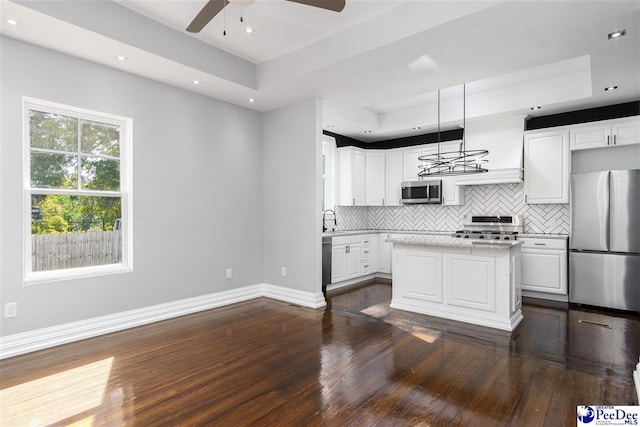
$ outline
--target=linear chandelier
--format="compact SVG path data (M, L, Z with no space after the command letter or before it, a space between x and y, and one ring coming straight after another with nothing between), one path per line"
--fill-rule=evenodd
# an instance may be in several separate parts
M463 84L463 138L458 151L440 152L440 89L437 93L438 97L437 101L438 107L438 125L437 152L418 157L420 162L418 176L421 178L428 176L457 175L483 173L489 171L482 166L489 161L485 158L488 154L488 150L466 150L466 84Z

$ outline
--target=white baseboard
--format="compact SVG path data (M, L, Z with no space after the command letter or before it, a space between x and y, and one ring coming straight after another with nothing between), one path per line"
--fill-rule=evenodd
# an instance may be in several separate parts
M568 295L546 293L540 292L522 290L522 297L528 297L542 299L555 301L560 302L568 302Z
M314 293L292 289L274 285L267 284L263 284L263 296L274 299L293 303L315 309L325 307L326 303L323 293L319 292Z
M332 283L327 285L326 290L330 291L352 285L363 281L372 279L376 277L376 274L373 273L358 277L351 279L345 280L340 282Z
M326 305L322 292L315 293L297 290L269 284L257 284L240 288L171 302L113 314L54 326L7 336L0 338L0 359L7 358L72 342L155 322L232 304L260 297L265 297L288 302L315 309Z
M472 324L482 326L508 331L513 331L524 318L520 309L509 319L492 317L482 317L477 315L448 310L444 308L426 307L392 299L390 304L390 308L428 315Z

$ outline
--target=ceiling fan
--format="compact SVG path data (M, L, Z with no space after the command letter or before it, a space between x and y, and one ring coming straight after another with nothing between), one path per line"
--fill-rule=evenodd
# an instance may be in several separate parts
M240 4L244 2L245 6L254 2L251 0L209 0L193 20L186 30L187 32L198 33L227 5L231 2ZM297 3L337 12L341 12L345 6L345 0L286 0Z

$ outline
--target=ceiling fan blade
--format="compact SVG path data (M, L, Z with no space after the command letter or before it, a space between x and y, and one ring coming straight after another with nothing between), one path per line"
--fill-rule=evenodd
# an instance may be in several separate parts
M186 31L193 33L198 33L230 2L227 0L209 0L207 3L196 16L191 23L187 28Z
M341 12L345 6L345 0L287 0L294 2L306 5L320 8L337 12Z

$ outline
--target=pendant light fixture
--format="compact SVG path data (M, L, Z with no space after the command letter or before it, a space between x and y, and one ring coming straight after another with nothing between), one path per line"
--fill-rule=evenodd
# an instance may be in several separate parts
M463 84L463 138L458 151L441 152L440 142L440 90L438 90L437 106L438 116L437 149L436 153L421 156L418 158L421 162L418 175L420 177L433 176L473 174L488 172L488 170L482 166L489 161L485 158L488 154L488 150L466 150L466 84Z

